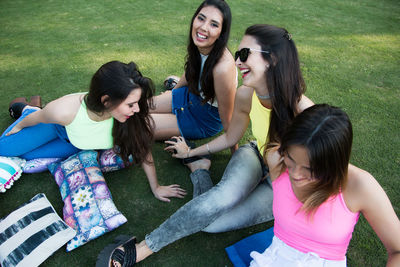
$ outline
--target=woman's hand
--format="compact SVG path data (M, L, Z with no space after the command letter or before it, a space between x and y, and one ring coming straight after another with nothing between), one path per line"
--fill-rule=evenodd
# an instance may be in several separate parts
M23 127L18 126L20 125L19 123L13 127L7 134L6 132L6 136L7 136L17 133L23 129Z
M175 184L167 186L158 186L153 192L154 196L158 199L165 202L170 202L170 197L183 198L187 194L185 190L180 187L179 185Z
M178 137L174 136L169 140L165 141L166 144L170 144L164 150L168 151L172 153L172 157L179 158L186 158L188 157L188 153L190 150L189 146L186 144L185 139L181 136Z
M151 152L149 152L146 157L146 161L141 164L149 182L150 187L155 197L161 201L170 202L169 197L173 197L182 198L186 195L186 191L176 184L171 185L167 186L162 186L158 184L156 172L154 162Z

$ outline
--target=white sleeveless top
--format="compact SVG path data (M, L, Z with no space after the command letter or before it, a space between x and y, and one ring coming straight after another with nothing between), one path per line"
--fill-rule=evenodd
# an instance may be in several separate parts
M204 66L206 59L207 61L208 55L204 55L200 53L201 59L201 66L199 78L198 87L199 93L201 97L201 98L205 99L204 93L203 92L201 88L201 84L200 82ZM213 102L212 103L210 99L208 102L208 103L213 106L218 108L218 105L217 100L215 97Z

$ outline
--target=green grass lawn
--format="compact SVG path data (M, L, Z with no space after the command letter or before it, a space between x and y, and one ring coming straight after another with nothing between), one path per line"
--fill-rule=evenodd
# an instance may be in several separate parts
M386 191L398 215L400 215L400 88L400 2L392 0L284 1L263 0L229 1L233 17L230 48L235 51L246 28L254 23L269 23L287 28L297 45L301 59L302 69L308 88L306 94L316 103L327 103L342 107L353 121L354 141L351 162L373 174ZM16 97L40 94L45 103L65 94L87 90L91 76L104 63L112 60L135 61L144 75L153 78L159 93L164 78L171 74L182 75L190 19L200 2L191 0L115 1L1 0L0 5L0 100L0 129L4 130L12 121L8 114L8 102ZM105 174L106 179L117 207L129 219L127 224L69 253L62 248L46 261L42 266L93 266L99 251L121 233L135 234L140 240L191 198L192 189L188 169L164 152L162 143L156 143L153 150L160 184L177 183L189 191L185 199L173 199L171 203L163 203L153 197L142 169L138 167ZM138 266L231 266L223 248L249 235L271 227L272 222L236 231L218 234L198 233L171 244ZM0 217L3 217L38 193L44 192L61 216L63 205L58 188L49 172L38 174L24 174L9 191L0 195ZM348 266L385 266L386 250L362 215L353 235L348 254ZM230 157L229 150L214 154L211 171L214 183L218 182ZM251 136L249 130L240 143L245 143Z

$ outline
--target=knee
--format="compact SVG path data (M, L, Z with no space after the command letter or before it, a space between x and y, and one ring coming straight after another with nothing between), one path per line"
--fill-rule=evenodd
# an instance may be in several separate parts
M15 154L15 152L13 148L18 144L13 144L13 142L10 142L9 137L4 135L0 137L0 155L3 156L18 156L13 154Z
M202 232L213 234L218 233L222 232L217 230L218 229L213 229L215 228L210 226L202 230Z
M212 198L208 203L207 207L211 210L225 211L230 209L240 202L243 197L241 192L237 192L237 190L226 190L224 191L216 191L218 192L217 197ZM216 189L218 189L218 185L214 187L216 187Z
M206 228L202 229L202 232L213 234L219 233L226 232L230 230L228 226L230 223L224 219L220 217L221 218L218 218L209 225ZM222 217L224 217L223 215Z

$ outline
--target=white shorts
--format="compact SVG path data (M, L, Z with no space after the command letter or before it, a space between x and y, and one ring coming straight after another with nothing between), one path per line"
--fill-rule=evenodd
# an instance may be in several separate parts
M253 259L250 263L249 267L259 267L276 266L283 267L287 266L322 267L346 267L346 259L341 261L329 260L324 259L320 258L317 254L312 252L304 253L300 251L285 244L285 243L275 236L274 235L271 245L261 254L255 251L251 252L250 255Z

